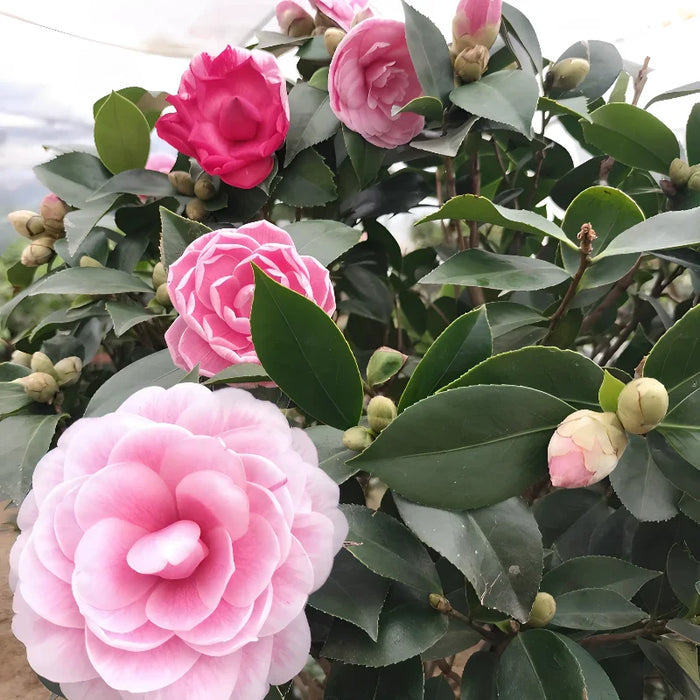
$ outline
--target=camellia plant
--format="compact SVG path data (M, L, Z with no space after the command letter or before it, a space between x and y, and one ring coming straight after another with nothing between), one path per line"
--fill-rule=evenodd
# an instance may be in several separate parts
M535 30L521 11L497 0L462 0L456 5L451 41L407 3L403 22L379 16L364 0L314 0L313 7L285 0L276 9L281 32L260 32L254 46L195 56L175 96L128 86L95 102L94 149L60 150L34 172L51 192L38 208L8 215L22 239L5 251L0 398L3 496L20 503L18 540L12 551L13 631L26 647L30 665L54 695L72 700L260 700L264 698L528 700L700 698L700 308L700 103L689 112L685 142L640 105L650 61L632 68L608 42L580 41L555 60L543 57ZM152 129L179 152L176 159L148 157ZM645 105L700 91L696 82L653 97ZM293 55L297 75L286 79L276 57Z

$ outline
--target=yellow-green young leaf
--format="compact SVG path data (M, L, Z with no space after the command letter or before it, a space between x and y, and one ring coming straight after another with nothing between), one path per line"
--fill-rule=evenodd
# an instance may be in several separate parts
M147 161L150 145L150 128L145 116L130 100L113 91L95 115L94 138L99 156L106 167L113 173L144 167Z
M599 389L598 398L601 409L605 412L616 412L618 397L624 387L624 383L610 374L607 370L604 370L603 380Z

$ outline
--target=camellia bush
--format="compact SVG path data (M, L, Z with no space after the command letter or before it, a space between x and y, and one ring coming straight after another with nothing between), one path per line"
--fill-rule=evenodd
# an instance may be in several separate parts
M281 32L260 32L256 46L194 56L175 96L130 86L96 100L93 147L60 149L34 172L51 192L36 209L8 214L20 238L5 251L0 382L1 491L19 504L19 536L11 557L15 634L26 647L30 665L54 695L72 700L260 700L264 698L528 700L700 699L700 308L700 103L689 112L684 144L646 106L700 91L700 82L643 97L649 62L633 67L608 42L581 40L559 57L543 57L535 30L521 11L497 0L462 0L456 5L450 44L431 20L404 3L405 22L380 17L362 0L315 0L310 8L285 0L276 9ZM148 156L152 129L179 152L176 158ZM278 58L282 54L296 77L284 77Z

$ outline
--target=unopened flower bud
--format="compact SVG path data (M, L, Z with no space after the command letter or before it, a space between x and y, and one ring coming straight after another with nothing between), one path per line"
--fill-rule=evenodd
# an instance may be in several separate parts
M501 19L502 4L501 0L460 0L452 24L453 41L456 55L467 48L479 45L483 46L487 49L492 46L498 35Z
M197 198L203 201L207 201L215 197L218 191L217 188L209 174L203 173L197 180L194 185L194 193Z
M83 367L82 360L76 356L71 356L62 359L55 364L54 369L59 387L70 386L76 383L80 377Z
M79 261L79 267L88 267L101 268L105 266L97 260L87 255L82 255Z
M169 309L172 305L169 295L167 284L163 283L164 284L160 284L156 290L155 298L158 303L162 306Z
M369 8L366 8L356 13L353 19L351 24L351 28L355 27L358 24L365 20L373 17L374 15L373 11Z
M531 627L539 628L545 626L554 618L556 611L556 603L554 598L549 593L543 592L538 592L532 607L527 623Z
M42 217L34 212L27 210L18 210L10 213L7 217L10 222L17 233L27 238L32 238L44 232L44 223Z
M154 289L158 289L162 284L166 283L167 279L167 273L164 266L161 262L157 262L153 269L152 276L152 281Z
M675 157L670 164L669 172L669 176L674 185L682 187L687 185L691 174L691 169L687 162Z
M330 56L332 57L346 34L342 29L331 27L326 30L324 34L324 45Z
M11 362L15 364L30 368L31 364L32 354L23 352L19 350L15 350L11 355Z
M367 408L367 415L370 428L376 433L378 433L385 429L397 416L397 409L395 404L390 398L382 396L375 396L370 401Z
M370 430L362 426L356 426L350 428L344 432L342 440L343 444L347 449L358 452L362 452L371 445L374 436Z
M207 217L208 213L203 201L197 198L194 198L187 203L185 210L185 214L187 218L196 221L202 221Z
M41 403L51 404L58 392L58 385L54 377L49 374L41 372L33 372L32 374L13 380L14 383L21 384L24 388L26 394L34 401Z
M700 191L700 166L691 166L689 178L687 184L688 189L695 191ZM697 168L697 171L692 169Z
M275 10L277 19L281 32L292 37L303 37L310 36L314 29L314 19L310 14L295 2L291 0L283 0L277 4Z
M53 257L54 253L53 246L55 239L49 236L35 238L25 247L21 255L21 263L26 267L36 267L46 263Z
M190 174L184 171L173 171L168 173L168 178L172 186L176 189L178 193L188 196L194 196L194 182Z
M487 68L489 59L489 53L487 48L481 44L477 46L466 48L459 53L454 62L454 69L456 74L460 77L463 82L468 83L479 80Z
M552 66L547 77L547 85L558 90L570 90L575 88L583 82L590 70L590 64L586 59L572 57L563 59Z
M36 352L31 355L30 367L33 372L37 372L49 374L55 377L55 372L54 365L50 358L44 353L40 352Z
M600 413L589 410L579 410L566 417L553 434L548 447L548 464L551 481L554 486L568 488L586 487L595 483L606 477L616 466L627 445L627 437L616 415L610 412Z
M69 212L69 207L56 194L50 193L43 198L40 209L40 213L44 221L44 224L47 230L55 234L59 237L65 231L64 222L64 216Z
M667 413L669 402L668 392L662 383L655 379L647 377L643 377L633 380L625 385L618 397L617 417L627 432L640 435L646 433L655 428Z
M319 10L317 10L314 19L315 29L314 33L323 34L327 29L332 27L336 28L340 26L329 17Z

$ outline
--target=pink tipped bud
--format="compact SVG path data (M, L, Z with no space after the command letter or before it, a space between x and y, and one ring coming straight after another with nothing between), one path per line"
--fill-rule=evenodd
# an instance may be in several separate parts
M295 2L292 0L283 0L277 4L275 11L278 23L282 32L288 36L297 37L310 36L314 29L314 21L311 15Z
M41 217L43 218L46 229L52 234L61 234L65 231L63 221L65 216L69 211L69 207L56 194L50 193L43 198L41 203L40 210Z
M317 26L330 27L339 27L347 32L353 25L374 15L369 7L369 0L311 0L311 5L318 11L315 20Z
M460 0L452 23L453 39L457 54L467 48L480 45L490 48L498 35L501 18L501 0Z
M571 414L558 426L549 443L548 451L549 472L553 486L568 488L586 487L599 481L612 472L627 445L627 437L623 428L615 414L610 412L600 413L588 410L580 410Z

